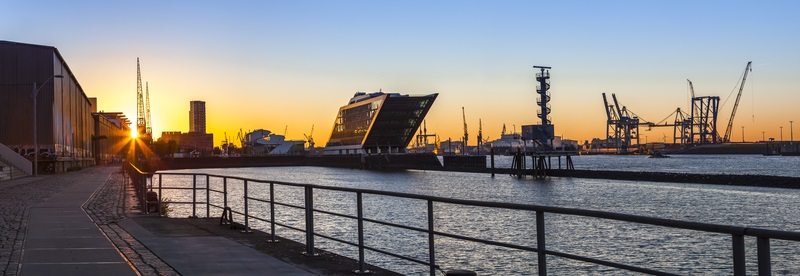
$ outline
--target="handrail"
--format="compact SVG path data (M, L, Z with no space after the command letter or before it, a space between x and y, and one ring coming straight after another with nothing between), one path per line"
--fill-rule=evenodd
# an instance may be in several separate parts
M0 143L0 159L6 160L9 165L17 168L28 175L33 175L32 162L9 148L5 144Z
M438 267L435 263L434 236L439 236L539 253L539 275L546 275L546 255L556 256L633 271L659 275L670 275L670 273L561 252L546 250L544 238L544 213L569 215L603 219L714 233L729 234L732 238L734 275L745 275L744 251L744 236L757 237L758 270L760 275L768 275L771 269L769 243L770 239L793 241L800 241L800 232L795 232L676 220L593 210L526 204L494 202L449 198L405 193L354 188L336 187L278 181L263 180L241 177L201 173L157 172L159 179L159 190L164 189L186 190L181 187L162 187L160 179L164 176L193 176L192 189L201 189L222 194L227 202L228 188L221 192L210 188L210 178L222 178L226 184L228 179L241 180L245 186L243 198L243 212L233 212L244 216L245 231L249 231L249 219L255 219L270 223L271 227L270 235L274 238L276 225L306 233L307 255L315 255L313 245L315 236L343 242L337 238L314 232L313 213L319 213L357 220L360 226L365 221L418 232L429 233L430 260L410 260L431 266L431 275L435 274ZM433 203L459 204L467 206L529 211L536 212L537 248L465 236L433 230ZM363 194L387 196L426 201L428 206L428 228L413 227L375 219L365 218L361 215L362 203L361 198ZM358 197L357 204L358 212L356 216L321 210L313 208L313 193L314 189L355 193ZM301 229L276 222L274 216L275 205L306 210L306 229ZM301 187L305 189L305 206L301 206L274 201L274 185ZM363 249L367 249L376 252L408 260L405 256L369 247L363 245L363 228L359 226L359 271L364 271ZM247 199L270 204L270 220L250 214ZM269 184L269 199L250 197L247 187L248 183ZM206 176L206 187L198 187L196 182L197 176ZM208 206L216 206L207 195L205 202L208 216ZM193 215L196 203L196 195L192 203ZM352 242L344 243L353 246Z

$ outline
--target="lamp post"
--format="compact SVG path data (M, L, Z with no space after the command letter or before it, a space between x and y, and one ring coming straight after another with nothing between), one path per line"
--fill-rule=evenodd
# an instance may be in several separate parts
M794 142L793 141L793 121L790 121L790 141Z
M765 141L765 131L762 131L762 142Z
M38 154L39 156L38 141L37 112L38 111L37 106L37 102L38 94L39 90L43 87L50 81L55 78L63 78L63 74L62 76L57 74L50 77L43 83L41 87L37 87L37 83L35 81L33 84L33 133L34 153L33 176L38 176Z
M784 127L780 126L779 129L780 127L780 141L783 141L782 136L782 128Z

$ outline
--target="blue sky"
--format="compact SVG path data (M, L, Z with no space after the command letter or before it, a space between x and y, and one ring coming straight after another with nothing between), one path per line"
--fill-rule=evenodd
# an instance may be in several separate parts
M557 134L580 141L605 136L605 119L600 92L616 93L622 104L649 121L658 121L679 107L688 108L686 78L693 80L698 95L718 95L725 101L739 79L747 61L755 62L735 120L736 129L746 126L746 140L761 140L761 131L777 139L780 125L788 129L788 121L800 119L798 88L800 84L800 46L798 6L794 1L313 1L150 1L128 2L104 1L0 1L0 39L55 46L60 50L90 97L98 97L100 110L124 112L135 119L135 58L141 57L143 80L150 83L154 132L188 129L188 101L207 100L209 127L217 141L240 130L263 128L282 133L287 125L289 138L299 139L315 125L315 139L326 141L337 109L357 91L386 91L413 94L441 93L428 118L428 129L444 138L461 136L461 106L465 107L471 135L477 134L477 119L483 119L484 137L498 138L501 127L537 123L533 65L552 66L553 119ZM660 129L641 133L659 141L672 130ZM733 99L720 111L720 126L727 123ZM733 133L733 140L741 139L740 131Z

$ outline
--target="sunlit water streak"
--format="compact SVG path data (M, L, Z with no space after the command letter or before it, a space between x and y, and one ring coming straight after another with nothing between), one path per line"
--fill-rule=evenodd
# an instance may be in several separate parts
M454 198L578 208L682 220L793 231L800 231L800 191L790 189L569 178L552 178L545 180L521 179L503 175L492 178L486 174L422 171L382 172L316 167L278 167L268 168L207 169L190 171L268 180L401 192ZM579 217L548 214L546 232L548 249L598 258L682 274L732 274L731 240L730 236ZM471 208L438 203L435 207L435 228L440 231L535 247L535 215L529 212ZM750 156L708 156L707 160L694 156L669 158L685 162L666 163L665 159L645 159L639 156L575 156L575 168L614 169L612 164L636 166L644 171L702 172L700 163L717 164L717 169L703 168L709 172L736 173L738 164L746 164L747 172L770 172L774 175L792 175L784 171L800 158L775 159ZM438 264L444 269L471 269L483 275L533 274L536 270L536 254L475 244L439 237L436 246ZM427 223L425 201L364 195L365 217L425 228ZM427 235L366 223L366 245L427 260ZM772 241L773 272L777 274L800 274L800 245L792 242ZM624 271L548 256L548 269L553 275L574 274L629 274ZM326 215L315 215L316 231L356 242L356 222ZM355 195L346 193L315 191L315 208L355 215ZM367 251L367 262L406 274L426 274L429 268ZM277 220L304 229L303 211L277 206ZM282 187L276 189L276 200L303 206L303 189ZM317 247L357 259L357 249L318 237ZM242 206L241 181L228 180L230 206ZM748 274L756 272L755 239L746 239ZM250 201L251 215L268 218L268 206ZM279 227L276 234L304 243L304 234ZM268 199L268 186L250 182L250 193ZM192 201L190 192L165 192L164 196L176 201ZM191 177L164 177L164 185L175 186L178 182L191 183ZM192 213L187 206L176 206L172 216L187 216ZM211 180L211 188L222 190L221 180ZM264 231L268 225L251 221L251 226ZM221 202L221 198L212 195L212 201ZM212 209L212 216L218 216L220 211ZM204 193L199 193L199 200L204 200ZM204 207L197 210L204 216Z

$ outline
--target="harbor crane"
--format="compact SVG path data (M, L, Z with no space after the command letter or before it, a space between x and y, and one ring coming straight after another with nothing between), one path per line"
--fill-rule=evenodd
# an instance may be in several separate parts
M483 143L482 128L482 123L480 118L479 121L479 128L477 136L477 154L480 155L481 153L481 148Z
M464 107L462 107L462 111L463 125L464 130L463 143L464 141L463 146L464 147L462 152L466 152L468 140L468 136L467 125L465 115Z
M636 144L639 144L639 118L628 111L626 107L620 107L615 94L612 93L613 104L609 104L605 93L602 93L607 119L607 132L606 141L612 141L619 150L618 154L628 154L628 148L632 145L632 140L636 140Z
M307 135L303 134L307 141L309 145L309 148L313 148L312 149L316 146L315 145L313 138L314 126L312 123L312 127L309 135Z
M746 79L749 71L751 71L751 67L752 61L749 61L747 64L740 84L738 93L732 111L724 136L722 139L722 142L729 142L730 140L731 131L733 126L734 118L739 104L743 89L745 85Z

